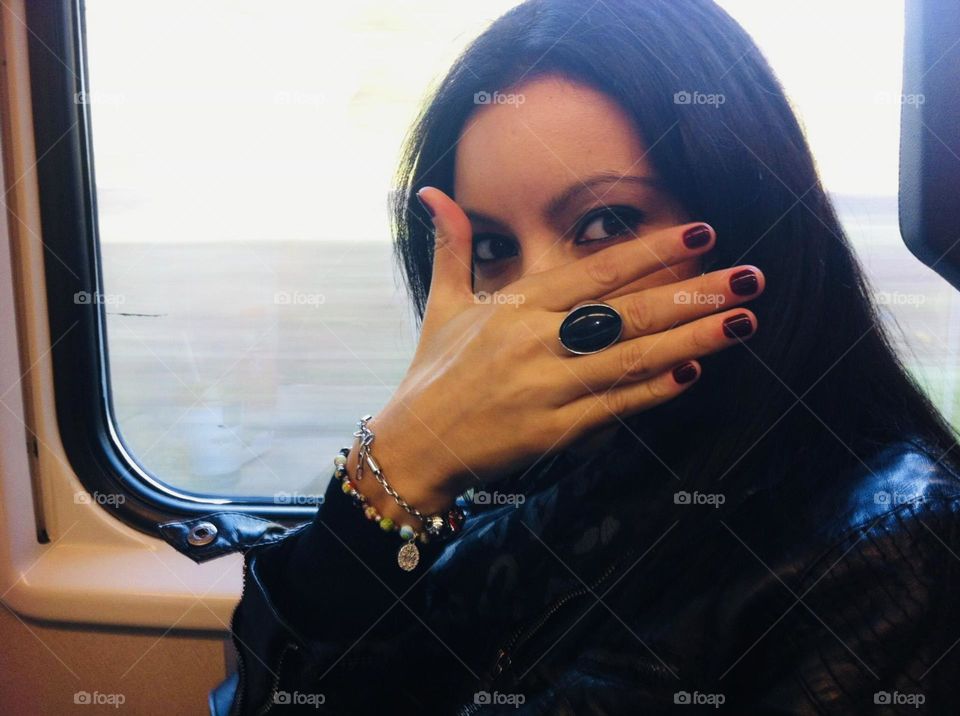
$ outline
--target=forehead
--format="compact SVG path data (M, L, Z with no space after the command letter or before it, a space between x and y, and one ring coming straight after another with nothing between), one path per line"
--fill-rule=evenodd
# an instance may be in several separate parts
M629 118L615 101L590 87L555 76L533 79L492 97L489 104L479 104L465 126L455 152L454 198L460 203L488 207L493 203L502 211L521 201L527 205L546 201L572 182L600 171L642 174L653 174L644 156L646 148Z

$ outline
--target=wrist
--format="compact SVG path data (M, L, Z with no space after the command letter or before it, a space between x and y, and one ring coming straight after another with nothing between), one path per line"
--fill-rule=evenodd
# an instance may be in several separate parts
M443 514L454 505L458 492L451 488L450 483L424 468L424 460L408 461L410 456L403 444L393 440L390 433L375 428L371 419L369 425L375 436L370 453L390 486L409 505L425 516L438 513ZM419 532L424 528L422 521L402 507L378 482L369 464L363 464L362 480L357 480L360 439L354 438L346 464L347 473L355 489L363 495L367 503L376 509L382 517L390 518L397 525L409 525ZM390 449L397 445L402 449ZM409 464L417 467L405 467Z

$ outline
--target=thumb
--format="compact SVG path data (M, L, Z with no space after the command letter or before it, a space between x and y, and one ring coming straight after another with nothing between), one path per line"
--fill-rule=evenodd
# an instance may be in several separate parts
M472 230L470 221L458 204L438 188L426 186L417 191L418 198L430 214L435 228L435 240L429 302L441 301L443 305L472 298Z

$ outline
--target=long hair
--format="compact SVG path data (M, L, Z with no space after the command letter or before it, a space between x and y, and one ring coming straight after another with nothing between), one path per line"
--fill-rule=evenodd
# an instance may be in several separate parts
M433 239L430 220L413 193L428 184L452 194L455 146L478 92L506 91L519 82L550 73L587 85L613 98L633 121L648 149L647 161L692 219L709 222L718 234L709 269L748 263L760 267L768 280L764 294L748 304L758 317L758 333L748 341L702 359L703 375L692 389L667 404L625 420L619 449L635 451L638 461L649 450L679 478L675 489L722 492L737 499L757 490L758 475L839 475L844 466L857 466L890 441L913 439L937 459L954 465L956 436L900 362L879 318L864 277L815 168L806 140L779 82L749 35L712 0L607 0L593 5L575 0L529 0L505 13L468 46L433 92L407 137L397 177L397 190L391 203L396 255L419 323L423 316L431 274ZM630 436L646 422L671 420L671 428L657 444L640 444Z

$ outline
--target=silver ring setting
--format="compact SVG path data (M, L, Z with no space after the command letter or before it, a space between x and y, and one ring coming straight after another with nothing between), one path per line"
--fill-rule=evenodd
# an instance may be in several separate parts
M619 313L611 305L601 302L593 302L577 306L570 310L561 323L558 333L560 344L568 352L575 355L584 355L596 353L606 349L618 342L622 334L623 320Z

